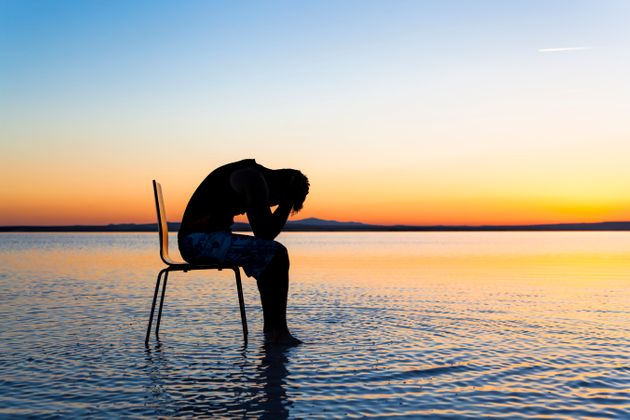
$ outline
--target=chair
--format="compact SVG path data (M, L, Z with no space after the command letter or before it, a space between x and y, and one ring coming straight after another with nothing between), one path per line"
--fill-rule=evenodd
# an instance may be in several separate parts
M197 270L217 270L230 269L234 271L236 279L236 284L239 302L244 339L247 343L248 330L241 281L240 270L238 266L225 266L217 264L192 264L176 261L171 258L168 253L168 226L165 211L161 187L159 183L153 180L153 186L158 222L157 222L160 245L160 256L162 260L167 266L160 271L157 278L145 341L145 345L148 345L157 297L162 277L163 281L160 304L158 312L155 330L155 334L159 339L159 330L168 277L168 274L173 271L180 271L185 272Z

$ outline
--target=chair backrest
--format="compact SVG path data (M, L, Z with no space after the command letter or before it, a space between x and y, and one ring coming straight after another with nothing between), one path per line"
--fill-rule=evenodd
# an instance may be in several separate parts
M160 245L160 256L163 262L167 264L173 264L173 260L169 257L168 248L168 227L163 198L161 184L153 180L153 186L157 216L157 223Z

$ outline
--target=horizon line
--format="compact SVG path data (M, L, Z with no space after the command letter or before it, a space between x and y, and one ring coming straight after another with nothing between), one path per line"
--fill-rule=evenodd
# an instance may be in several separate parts
M619 225L616 230L630 230L630 220L590 222L529 223L525 224L376 224L352 221L342 221L322 219L311 217L309 218L288 221L285 230L357 230L436 230L499 230L547 228L551 230L562 227L566 228L589 227ZM53 232L57 230L74 231L146 231L157 226L156 221L146 223L125 223L91 224L39 225L0 225L0 232L39 231L48 231ZM232 226L233 230L241 231L250 229L248 222L235 222ZM167 221L170 229L178 228L181 222ZM291 224L297 229L293 229Z

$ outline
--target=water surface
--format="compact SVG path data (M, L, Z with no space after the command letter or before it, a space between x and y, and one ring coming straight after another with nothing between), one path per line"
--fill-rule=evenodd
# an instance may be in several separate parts
M346 416L537 417L628 417L630 413L630 232L486 232L482 233L285 233L279 238L290 249L292 278L289 317L293 332L308 344L293 349L267 349L261 341L261 315L254 281L243 280L251 336L248 344L243 343L233 277L227 272L176 273L171 275L159 342L152 340L148 349L144 347L144 336L156 274L162 265L157 256L157 234L0 234L0 415L45 415L110 417L201 416L292 418Z

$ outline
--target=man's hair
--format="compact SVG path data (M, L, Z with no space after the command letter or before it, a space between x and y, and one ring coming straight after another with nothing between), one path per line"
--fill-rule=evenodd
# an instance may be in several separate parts
M277 171L287 182L286 186L288 189L288 193L292 203L292 213L297 213L303 208L303 204L309 191L310 184L308 178L303 173L298 170L292 169L281 169Z

